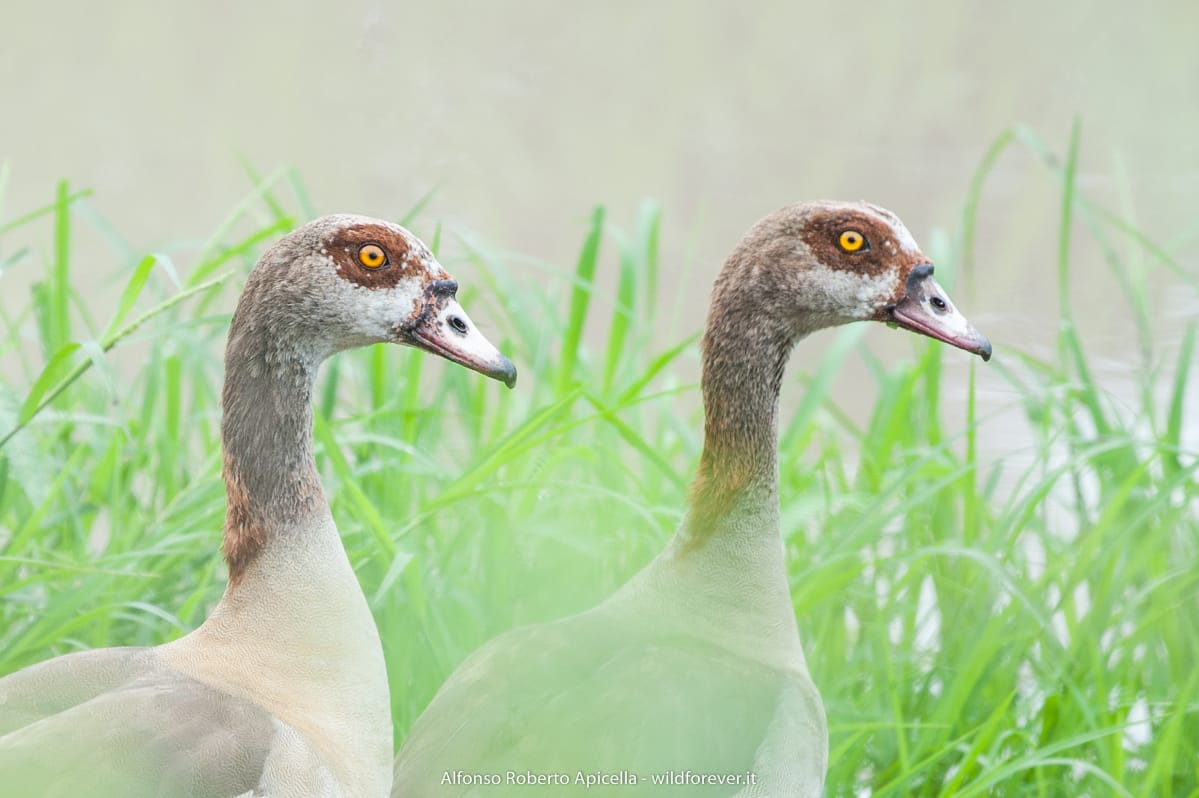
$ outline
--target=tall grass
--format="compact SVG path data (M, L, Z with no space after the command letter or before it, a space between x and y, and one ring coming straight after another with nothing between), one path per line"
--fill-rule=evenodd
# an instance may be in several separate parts
M1072 227L1085 229L1120 276L1143 346L1151 348L1142 275L1150 267L1170 268L1187 291L1197 279L1121 215L1094 204L1076 190L1077 133L1060 159L1030 131L1015 128L996 139L968 190L959 235L937 256L939 270L970 272L981 193L997 158L1014 148L1037 159L1061 184L1057 280L1062 299L1055 352L1040 359L999 342L994 363L1017 394L1035 454L1030 466L991 455L979 439L994 417L977 409L973 371L942 372L943 346L914 342L915 359L884 364L860 344L861 326L832 333L792 370L784 391L801 397L780 430L782 514L794 603L813 676L825 697L833 749L827 795L1199 796L1199 457L1181 442L1196 332L1189 326L1176 361L1160 375L1145 374L1138 405L1120 404L1097 380L1069 307ZM405 219L436 247L458 254L447 265L463 281L463 303L522 370L515 393L415 352L385 346L342 355L326 366L317 393L316 454L339 527L384 636L400 739L453 666L480 643L508 627L580 610L605 596L657 552L677 524L702 440L694 375L696 329L665 346L648 322L657 306L659 210L647 203L624 232L596 208L573 268L545 267L542 280L516 279L508 272L512 258L467 237ZM163 253L130 260L116 306L96 307L75 286L71 245L77 224L99 224L93 198L62 183L49 204L0 225L0 246L17 231L49 242L32 295L0 300L0 361L14 374L0 388L0 674L79 648L160 643L196 627L220 596L225 580L217 549L223 513L217 434L221 340L237 288L263 245L312 213L293 173L254 178L254 189L192 256L185 277ZM850 357L865 360L878 397L865 425L839 410L832 378ZM597 266L613 247L619 269L611 296L597 296ZM945 419L940 394L966 384L966 418ZM0 268L35 268L31 252L0 249Z

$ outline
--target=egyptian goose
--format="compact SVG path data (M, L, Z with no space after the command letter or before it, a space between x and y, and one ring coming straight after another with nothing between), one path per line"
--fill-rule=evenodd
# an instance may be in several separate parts
M509 631L476 651L453 673L415 723L397 756L392 796L608 795L631 796L819 796L829 755L826 722L819 693L809 677L788 588L779 520L777 449L778 400L785 365L796 341L819 329L859 320L881 321L929 336L989 359L991 346L958 312L933 277L933 267L895 214L868 204L823 201L787 206L757 223L736 247L716 279L702 350L705 446L682 524L663 552L604 603L577 616Z
M223 548L229 575L227 590L209 618L191 634L157 647L99 649L61 656L0 678L0 791L7 795L225 798L233 796L386 797L391 783L392 731L388 685L381 644L369 607L347 559L318 476L313 457L311 391L321 361L342 350L383 341L415 346L512 385L516 369L475 329L455 298L456 284L419 239L395 224L359 216L337 215L320 218L288 234L264 254L250 275L233 317L226 350L222 429L227 506Z

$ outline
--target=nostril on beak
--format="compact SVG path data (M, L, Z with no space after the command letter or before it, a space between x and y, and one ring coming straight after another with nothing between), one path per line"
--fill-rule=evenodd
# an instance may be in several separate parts
M454 315L449 317L447 321L451 328L460 334L465 334L468 329L467 325L461 317Z

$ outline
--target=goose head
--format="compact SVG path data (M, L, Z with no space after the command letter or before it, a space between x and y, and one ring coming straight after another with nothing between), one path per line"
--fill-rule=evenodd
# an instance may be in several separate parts
M358 215L329 215L315 220L286 235L264 255L249 277L232 324L231 339L240 335L270 335L280 347L290 347L319 361L341 350L382 342L395 343L423 349L514 387L516 368L480 333L456 299L457 284L418 238L398 225Z
M725 312L741 307L761 314L758 322L784 327L790 342L817 329L857 321L878 321L919 333L989 359L992 345L962 315L933 277L934 267L900 219L887 210L864 202L816 201L788 206L763 219L749 231L728 261L715 286L713 307Z

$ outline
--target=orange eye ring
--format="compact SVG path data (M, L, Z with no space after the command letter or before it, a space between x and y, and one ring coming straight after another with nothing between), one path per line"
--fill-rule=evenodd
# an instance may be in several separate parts
M840 234L839 241L839 245L845 252L857 252L863 249L866 245L865 237L861 233L856 230L845 230Z
M377 244L370 243L362 245L358 252L358 259L361 265L372 270L379 269L387 264L387 256L384 250Z

